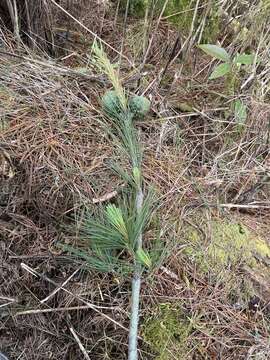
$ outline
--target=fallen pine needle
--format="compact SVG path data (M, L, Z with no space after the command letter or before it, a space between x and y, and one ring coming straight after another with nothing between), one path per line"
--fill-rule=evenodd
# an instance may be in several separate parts
M91 309L92 308L88 305L84 305L80 306L66 307L58 308L40 309L33 309L19 312L15 314L15 316L28 315L43 313L59 312L70 311L87 309ZM106 307L106 309L111 310L116 310L116 308L108 307Z
M76 333L72 327L70 327L70 331L77 343L85 358L85 359L90 360L91 360L83 345L80 340Z

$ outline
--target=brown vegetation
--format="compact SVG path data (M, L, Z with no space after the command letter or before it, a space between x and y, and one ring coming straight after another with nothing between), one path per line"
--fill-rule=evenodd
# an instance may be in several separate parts
M191 41L188 52L170 62L170 52L166 50L179 35L173 24L152 22L154 33L148 58L138 43L136 20L130 16L124 29L124 14L116 9L116 4L96 2L76 8L72 2L59 1L61 5L89 29L90 33L49 1L17 1L18 16L8 6L12 1L3 1L0 6L0 17L6 28L1 27L0 40L3 45L0 49L0 326L0 350L11 359L88 359L126 359L129 315L129 280L110 274L101 274L85 268L84 263L59 250L57 243L76 244L77 239L67 231L71 214L87 205L94 213L107 194L115 196L122 183L109 169L108 162L116 155L97 120L101 115L100 98L110 85L103 75L94 72L90 59L94 32L110 45L106 50L115 64L122 50L120 73L127 92L144 94L152 101L151 115L137 124L145 151L144 174L148 184L153 186L159 199L158 210L145 237L146 241L153 241L159 234L168 248L164 261L145 277L142 290L142 323L151 316L160 304L179 305L189 324L189 332L186 338L187 350L183 359L269 359L270 298L266 290L270 280L240 261L237 266L225 265L224 269L236 277L224 277L208 268L206 272L201 270L194 256L185 250L190 241L190 227L201 233L200 241L205 245L213 236L211 220L224 220L240 222L257 235L269 242L269 174L270 170L269 137L270 108L269 103L269 67L266 56L270 38L264 37L265 45L258 45L260 39L250 39L250 47L261 54L262 62L255 79L239 94L245 99L248 109L248 118L243 127L236 124L230 105L236 95L227 95L228 85L223 79L207 83L210 66L209 57L202 54ZM159 359L142 334L140 340L140 359ZM265 270L269 265L268 254L258 260ZM231 51L241 48L238 38L228 46ZM246 279L251 279L255 285L251 292L246 289ZM55 59L44 55L44 50L54 49ZM172 352L166 359L181 359ZM24 45L16 40L16 35L25 41ZM161 43L163 56L157 56ZM140 69L143 59L147 63ZM122 34L127 40L122 43Z

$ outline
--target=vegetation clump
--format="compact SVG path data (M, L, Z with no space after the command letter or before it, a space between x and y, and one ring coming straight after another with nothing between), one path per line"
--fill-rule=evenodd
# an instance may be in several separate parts
M216 220L210 223L211 233L206 240L202 241L200 232L194 228L190 228L187 236L190 243L189 247L186 250L199 265L201 269L205 271L214 270L217 272L229 266L233 269L241 264L246 264L252 267L256 266L255 254L264 257L270 257L270 248L266 241L255 235L251 232L243 225L238 223L226 222L226 220L220 221Z
M151 315L145 319L143 326L143 337L150 345L151 349L157 353L156 360L168 360L172 359L172 353L175 358L181 359L184 358L187 350L187 339L191 330L189 322L184 317L180 306L164 303L166 304L160 304L157 308L153 310Z

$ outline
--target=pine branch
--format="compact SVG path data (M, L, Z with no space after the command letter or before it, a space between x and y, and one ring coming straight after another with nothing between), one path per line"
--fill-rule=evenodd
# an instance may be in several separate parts
M147 257L142 248L142 237L143 225L145 225L146 219L143 219L145 207L143 206L144 196L142 189L141 168L142 155L141 146L138 140L138 136L133 121L134 114L131 110L125 97L125 93L121 85L119 78L106 55L101 48L96 45L94 50L99 68L105 72L110 80L114 88L114 92L107 93L103 99L104 110L111 119L119 138L121 144L132 165L132 175L134 182L132 187L136 189L135 211L136 217L135 226L130 226L134 234L129 234L134 243L134 271L132 283L131 310L131 318L130 323L128 359L135 360L138 358L137 343L138 335L139 313L140 290L141 284L142 260L144 260L144 265ZM140 108L136 107L135 114L139 109L139 113L150 105L148 101L144 98L140 98ZM123 223L120 230L123 235ZM133 108L137 102L133 101ZM140 258L143 254L144 259Z
M122 202L117 206L111 204L104 208L99 219L95 220L88 214L81 225L81 230L82 239L88 244L88 252L64 245L73 255L83 258L90 266L102 271L127 271L131 268L129 259L133 258L133 271L131 305L131 313L129 337L128 360L138 360L137 340L138 342L139 310L141 279L144 266L151 267L151 259L148 253L142 248L143 232L151 214L152 196L144 197L141 172L142 154L141 146L133 119L145 116L150 107L150 102L142 96L135 96L128 100L118 75L101 46L95 43L93 47L94 63L99 70L106 74L113 86L114 90L106 92L102 99L103 110L106 116L105 122L111 126L104 126L110 137L129 161L132 171L126 171L116 164L114 168L118 175L126 180L129 186L130 193L126 197L122 195ZM122 257L128 254L128 259L124 262Z

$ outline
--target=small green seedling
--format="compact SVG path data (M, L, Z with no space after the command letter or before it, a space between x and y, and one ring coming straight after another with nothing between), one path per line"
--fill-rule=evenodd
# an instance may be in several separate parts
M85 261L90 267L103 272L117 273L127 277L133 272L132 285L130 330L129 335L128 360L138 360L138 351L137 347L139 319L139 310L141 279L146 269L151 269L156 251L152 245L149 253L145 248L143 238L144 233L149 224L154 208L154 200L152 192L147 192L142 173L143 151L134 120L143 118L150 109L150 101L142 96L135 96L128 98L114 65L110 61L100 44L94 43L93 48L93 62L97 69L108 77L114 90L107 91L101 99L102 109L105 115L99 119L100 123L117 150L119 155L124 156L129 164L128 168L122 168L120 164L116 164L113 168L120 178L126 182L126 190L117 194L116 204L112 203L102 207L95 214L91 213L90 209L82 212L79 224L75 218L76 232L81 240L80 248L75 248L66 244L61 247Z
M222 61L222 63L216 66L209 78L211 80L219 78L224 76L230 73L234 73L236 70L238 71L241 65L247 66L253 64L255 60L255 54L238 54L232 58L229 54L225 49L216 45L208 44L203 44L198 46L206 53L217 59Z
M235 77L238 75L241 66L251 66L256 61L255 54L238 54L233 57L223 48L216 45L210 44L203 44L198 46L207 54L218 60L223 61L215 67L209 78L211 80L213 80L227 75L231 75ZM242 124L245 123L247 116L247 108L241 99L237 99L233 104L233 109L235 118L238 124Z

